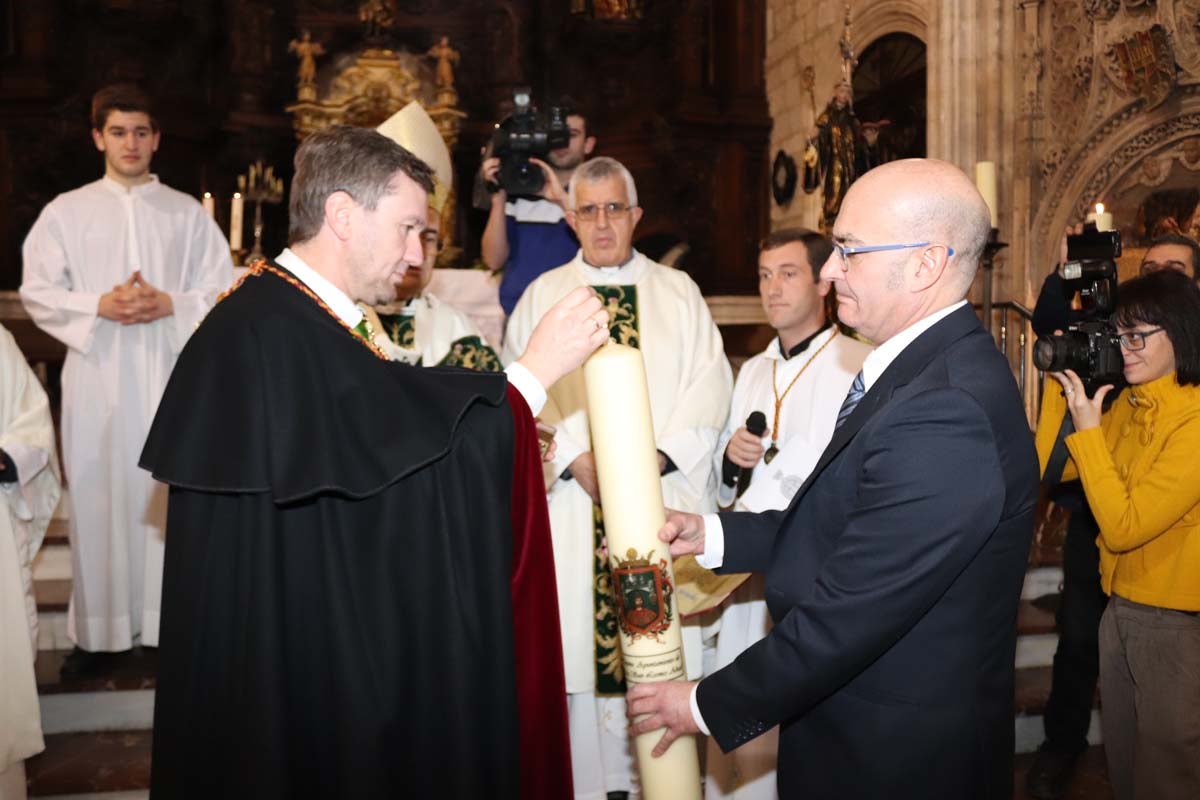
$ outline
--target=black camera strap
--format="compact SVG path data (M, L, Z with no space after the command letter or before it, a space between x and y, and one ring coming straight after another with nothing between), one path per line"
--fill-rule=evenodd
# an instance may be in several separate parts
M1059 429L1042 478L1042 483L1047 486L1053 486L1059 483L1069 454L1065 442L1065 438L1075 431L1072 418L1069 412L1064 412L1064 416Z

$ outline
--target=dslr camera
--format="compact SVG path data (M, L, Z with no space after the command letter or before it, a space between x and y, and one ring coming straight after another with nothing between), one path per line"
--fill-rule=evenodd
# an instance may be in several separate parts
M1067 287L1076 288L1081 297L1082 319L1063 333L1039 338L1034 345L1033 360L1038 369L1045 371L1073 370L1080 378L1087 395L1091 397L1100 386L1107 384L1121 385L1123 381L1123 358L1119 344L1117 330L1112 318L1117 298L1117 269L1115 261L1122 253L1119 231L1099 231L1093 223L1088 223L1081 234L1067 236L1067 262L1060 268Z
M571 138L566 119L566 108L550 107L544 115L531 104L531 94L529 87L519 87L514 90L514 111L496 126L491 143L492 154L501 159L497 185L493 190L501 188L513 197L536 197L543 188L545 177L541 169L529 161L532 156L547 162L550 151L567 147Z

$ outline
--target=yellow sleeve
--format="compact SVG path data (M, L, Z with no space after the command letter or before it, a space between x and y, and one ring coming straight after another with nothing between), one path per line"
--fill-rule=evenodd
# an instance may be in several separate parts
M1076 464L1082 465L1080 475L1089 504L1100 528L1100 536L1107 550L1118 553L1138 548L1170 529L1189 511L1200 503L1200 459L1195 458L1200 446L1200 416L1194 416L1181 426L1169 432L1165 445L1155 458L1148 472L1127 486L1114 463L1101 427L1078 432L1067 438L1067 444Z
M1042 402L1035 437L1035 441L1039 462L1039 474L1044 476L1048 461L1063 420L1067 412L1067 407L1060 383L1047 375L1044 381ZM1068 457L1065 463L1060 481L1064 482L1077 479L1079 475L1072 458Z

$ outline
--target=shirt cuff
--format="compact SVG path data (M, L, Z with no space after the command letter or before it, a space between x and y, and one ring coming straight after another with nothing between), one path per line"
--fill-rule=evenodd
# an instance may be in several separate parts
M723 564L724 546L724 539L723 526L717 513L702 515L703 523L705 527L705 548L703 553L696 556L696 560L699 565L710 570L719 568Z
M693 719L697 726L704 735L711 736L711 732L705 723L700 711L697 698L699 681L693 685L690 695L690 708Z
M532 414L536 417L543 409L547 401L547 391L528 369L518 362L513 362L505 370L509 383L521 394L530 408Z

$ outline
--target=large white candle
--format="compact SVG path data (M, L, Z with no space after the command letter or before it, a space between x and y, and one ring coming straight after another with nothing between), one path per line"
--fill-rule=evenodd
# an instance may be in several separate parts
M237 251L242 249L244 202L241 192L234 193L231 206L230 229L229 241L231 250Z
M202 198L202 206L204 210L210 218L214 218L215 214L215 200L213 196L210 192L204 192Z
M675 583L668 546L656 537L665 520L657 455L643 358L639 350L611 342L592 355L584 367L592 445L597 470L626 681L632 683L685 679L680 615L674 591ZM650 753L662 735L662 730L636 736L635 744L644 800L698 800L702 797L696 738L682 736L658 759Z
M998 211L996 173L996 166L994 162L985 161L976 163L975 168L975 184L986 203L990 214L992 228L998 228Z
M1087 213L1085 221L1095 223L1098 231L1104 231L1113 230L1113 213L1105 211L1105 206L1101 203L1096 203L1094 212Z

